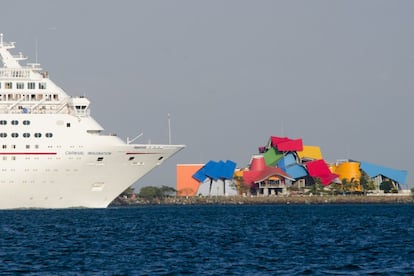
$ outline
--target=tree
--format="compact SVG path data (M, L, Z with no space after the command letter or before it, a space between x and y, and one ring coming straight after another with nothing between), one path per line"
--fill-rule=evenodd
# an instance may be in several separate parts
M233 180L234 180L233 182L235 186L237 191L238 191L239 195L247 194L250 189L248 186L248 185L245 184L243 176L234 175Z
M123 192L122 192L120 196L123 197L128 197L128 198L132 196L135 192L133 187L129 187Z
M381 182L380 186L380 190L382 190L385 192L383 193L388 193L393 192L393 191L395 188L395 186L392 181L387 179L388 180L386 180L382 182Z
M335 182L333 183L329 186L331 189L333 194L342 194L344 193L343 189L343 185L344 184Z
M162 198L169 196L176 193L177 191L173 187L165 186L163 185L162 187L148 186L141 188L140 192L138 195L139 197L147 199Z
M168 186L163 185L160 189L161 191L162 196L165 197L175 195L177 191L175 188Z
M187 187L187 188L182 189L178 191L178 194L181 196L185 196L187 197L195 192L194 191L192 188Z
M160 188L152 186L146 186L148 187L143 187L141 188L139 193L138 196L142 198L149 199L159 198L162 196L162 192L161 192Z
M363 190L365 194L370 190L376 190L376 187L374 181L363 171L361 171L360 183Z
M320 178L317 177L313 180L315 180L315 184L312 185L310 189L310 193L314 194L314 195L318 194L322 194L324 192L324 188L323 186Z

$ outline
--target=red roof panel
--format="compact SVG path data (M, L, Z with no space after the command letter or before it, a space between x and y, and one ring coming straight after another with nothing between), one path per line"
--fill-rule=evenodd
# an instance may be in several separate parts
M274 147L279 151L302 151L303 149L303 144L302 139L291 139L287 137L283 137L271 136L271 143L273 147Z
M270 177L276 175L285 178L293 180L291 177L282 170L278 168L274 167L267 167L263 170L257 171L244 171L243 174L243 178L245 183L250 185L264 180Z
M317 160L311 161L306 163L306 167L308 171L309 175L315 178L319 178L320 179L322 184L325 186L333 182L334 179L338 177L338 175L336 174L332 174L328 167L326 163L323 159L319 159L321 160Z

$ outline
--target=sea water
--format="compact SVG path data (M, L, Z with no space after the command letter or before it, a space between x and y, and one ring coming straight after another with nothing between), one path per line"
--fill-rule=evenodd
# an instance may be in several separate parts
M414 274L414 205L408 205L213 205L201 206L144 206L127 208L48 210L24 210L0 211L0 273L12 273L76 275L180 275L186 274L203 275L311 275L329 274L356 275L366 274L399 275Z

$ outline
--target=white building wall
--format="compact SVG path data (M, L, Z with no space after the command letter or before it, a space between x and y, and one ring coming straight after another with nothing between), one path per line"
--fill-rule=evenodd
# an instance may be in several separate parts
M237 191L234 185L233 184L232 180L219 180L215 181L213 180L211 187L211 193L210 190L210 179L206 179L205 181L201 183L199 189L197 193L197 195L208 196L224 196L222 195L228 196L232 196L237 195ZM225 195L224 192L223 183L225 183Z

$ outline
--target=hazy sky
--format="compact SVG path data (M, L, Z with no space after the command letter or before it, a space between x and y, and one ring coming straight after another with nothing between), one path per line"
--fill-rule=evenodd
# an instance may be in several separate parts
M161 185L175 186L175 167L177 163L203 163L209 160L234 160L240 168L247 165L252 154L256 154L258 146L264 145L271 135L303 138L304 144L320 146L326 161L348 158L369 162L388 167L409 170L408 183L411 188L414 183L414 164L412 160L414 136L413 117L410 113L414 103L414 1L347 0L341 1L292 1L229 0L189 1L51 1L2 1L0 3L0 29L6 41L17 41L16 53L21 50L32 62L36 61L36 47L38 61L50 74L50 78L71 95L85 95L92 101L92 115L107 131L116 133L123 139L144 133L138 142L168 143L168 113L171 113L172 143L187 144L187 148L142 179L136 186Z

